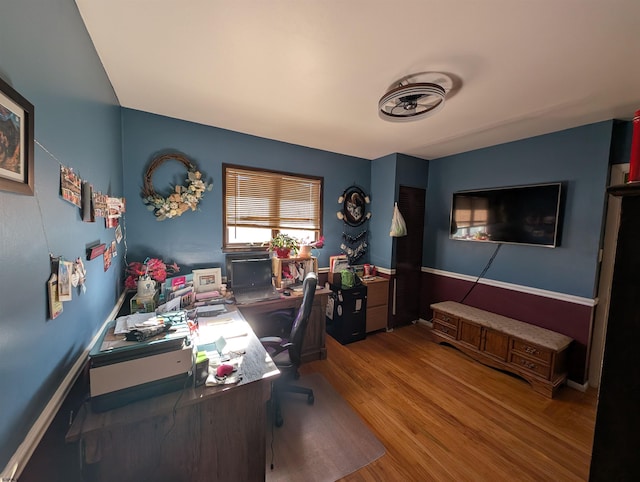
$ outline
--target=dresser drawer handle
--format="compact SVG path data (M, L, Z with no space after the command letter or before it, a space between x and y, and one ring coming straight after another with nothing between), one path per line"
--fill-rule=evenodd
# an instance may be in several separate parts
M447 316L444 316L443 319L443 321L448 322L452 321L451 320L451 318Z
M521 362L523 366L529 369L535 369L536 367L537 366L533 363L522 360L524 361Z
M529 354L538 354L539 352L536 348L528 346L525 347L525 352Z
M450 333L449 332L449 329L445 327L441 327L441 331L446 334Z

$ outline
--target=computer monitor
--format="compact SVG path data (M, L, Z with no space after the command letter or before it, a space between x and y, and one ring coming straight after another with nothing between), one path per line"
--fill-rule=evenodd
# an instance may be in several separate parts
M250 258L248 259L242 259L232 260L231 265L231 274L233 282L233 290L266 288L272 286L272 262L270 258Z
M262 251L263 252L243 253L232 253L226 255L225 264L226 273L227 281L227 286L229 289L233 289L234 285L232 269L232 265L233 261L247 259L268 259L270 263L270 254L266 252Z

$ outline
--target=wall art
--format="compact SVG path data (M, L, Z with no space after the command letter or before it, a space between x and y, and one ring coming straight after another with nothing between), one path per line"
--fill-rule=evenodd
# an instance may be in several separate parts
M29 195L34 195L34 106L10 86L0 79L0 189L6 191Z

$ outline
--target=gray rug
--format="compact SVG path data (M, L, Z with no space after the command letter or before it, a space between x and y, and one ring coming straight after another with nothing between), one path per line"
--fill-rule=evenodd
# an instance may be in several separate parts
M266 478L267 482L291 481L320 482L337 480L363 467L385 454L385 448L348 404L333 388L320 373L302 376L297 384L314 389L315 405L307 405L306 395L284 393L282 397L282 410L284 423L282 427L273 429L274 470L270 470L271 456L271 425L267 431L267 461Z

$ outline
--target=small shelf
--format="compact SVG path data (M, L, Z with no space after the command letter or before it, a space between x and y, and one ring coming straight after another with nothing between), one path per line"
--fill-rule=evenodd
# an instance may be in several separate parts
M282 285L283 277L286 279L282 271L288 269L291 273L293 269L298 272L301 268L305 273L311 270L317 274L318 270L317 258L313 257L305 258L298 257L282 258L273 257L272 260L272 269L274 276L274 283L276 288L282 288L287 287ZM291 283L302 282L303 276L298 279L291 282Z

